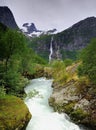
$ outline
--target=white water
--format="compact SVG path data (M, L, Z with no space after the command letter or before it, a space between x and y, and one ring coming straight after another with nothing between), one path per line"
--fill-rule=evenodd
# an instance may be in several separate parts
M49 64L52 59L53 49L52 45L53 39L53 37L51 37L50 48L49 60Z
M52 80L47 80L44 78L38 78L40 79L35 79L31 81L30 85L25 88L25 92L28 94L31 91L35 89L35 90L39 92L39 95L36 95L36 96L32 98L28 98L28 96L25 100L25 104L26 103L32 115L32 118L29 123L26 129L27 130L81 130L78 126L68 120L69 117L65 114L60 114L56 112L54 112L52 108L48 105L48 99L52 93L52 89L51 84L52 86Z

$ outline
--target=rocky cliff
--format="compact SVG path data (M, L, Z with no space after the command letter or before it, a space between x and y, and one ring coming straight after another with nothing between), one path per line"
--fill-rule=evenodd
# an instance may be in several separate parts
M7 26L8 27L14 29L18 29L18 27L15 20L13 15L11 11L8 7L4 6L5 7L0 7L0 22Z
M77 51L87 46L87 45L90 41L91 39L96 37L96 18L95 17L91 17L87 18L75 24L69 28L63 31L64 32L56 33L58 34L47 36L48 35L44 36L40 36L39 38L33 39L32 40L31 44L29 45L33 47L36 52L44 57L45 54L48 60L48 56L50 52L50 47L51 37L53 36L53 52L54 58L55 58L59 57L55 54L61 53L60 54L63 59L66 58L72 58L72 59L76 58Z

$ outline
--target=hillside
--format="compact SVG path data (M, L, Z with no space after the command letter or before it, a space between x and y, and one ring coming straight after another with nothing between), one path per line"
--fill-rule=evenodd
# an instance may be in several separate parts
M56 55L59 53L63 59L68 58L76 59L77 54L78 50L80 50L85 47L86 47L88 43L89 43L91 39L96 37L96 18L94 17L91 17L87 18L75 24L71 27L67 29L62 32L53 35L53 58L57 59L58 56ZM50 44L52 35L43 35L37 38L32 39L30 45L37 53L38 54L48 59L48 58L50 51Z

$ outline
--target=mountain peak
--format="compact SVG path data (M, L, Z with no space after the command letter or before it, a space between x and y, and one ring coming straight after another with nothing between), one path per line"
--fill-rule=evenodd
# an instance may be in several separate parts
M25 23L21 26L23 27L21 30L30 37L37 37L38 36L48 34L46 35L55 34L57 31L57 29L53 29L49 30L46 31L37 29L34 23Z
M14 29L18 29L18 27L15 20L13 15L10 9L6 6L0 6L0 22L7 26L8 27Z
M25 31L26 29L25 33L30 34L34 32L38 32L39 30L38 31L34 23L24 23L23 25Z
M87 29L88 26L92 26L96 25L96 17L92 16L93 17L88 17L80 21L72 26L73 28L77 27L81 28L79 27L85 27L85 25Z

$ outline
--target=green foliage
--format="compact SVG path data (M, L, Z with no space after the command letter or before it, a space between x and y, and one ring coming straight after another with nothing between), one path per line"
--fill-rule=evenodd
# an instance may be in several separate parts
M0 98L5 96L6 95L6 91L4 87L5 86L0 86Z
M88 116L88 113L83 110L79 108L75 110L71 113L72 118L76 120L77 121L81 120L87 117L85 116Z
M57 61L53 61L51 64L51 65L53 69L53 78L58 82L61 84L63 84L67 81L68 77L68 74L67 74L65 65L63 61L61 61L55 60Z
M78 55L78 51L72 50L74 51L62 50L61 49L62 58L65 59L70 59L75 60L79 57L77 57Z
M67 104L64 104L63 108L67 114L71 114L69 113L73 112L75 104L74 102L71 102Z
M73 62L72 59L66 59L65 58L64 63L66 67L72 65Z
M96 39L93 39L89 45L81 52L81 56L82 64L79 66L78 71L79 76L84 76L82 75L88 76L91 81L95 83L96 83Z
M44 65L48 63L41 57L36 54L34 56L34 63L40 64Z
M49 51L47 50L45 50L41 47L46 46L46 48L49 44L51 40L51 36L49 35L41 35L41 36L34 38L31 39L31 42L28 43L29 47L30 47L37 52L37 54L44 58L48 63L48 59ZM39 47L39 48L38 49L38 47Z
M24 90L23 90L25 86L28 82L28 80L22 76L24 73L33 74L35 73L35 66L38 64L46 64L46 62L40 57L36 54L35 54L33 50L26 45L30 42L29 41L21 32L8 29L5 30L0 30L0 64L0 81L4 81L4 86L6 87L6 89L7 93L11 93L12 94L17 95L21 93L23 93ZM3 83L0 82L0 87L1 85L2 87Z
M25 86L28 82L29 81L22 76L20 75L22 74L18 73L17 72L10 69L10 71L9 69L7 73L4 77L4 78L6 82L6 86L10 86L6 89L8 89L8 93L17 95L18 93L22 92ZM13 74L13 72L14 72L14 73Z
M8 32L7 30L3 36L2 36L0 44L0 55L1 53L0 58L2 58L9 59L13 54L19 52L17 53L21 53L24 49L25 44L24 41L25 43L24 39L25 40L23 35L20 33L12 30L8 30Z

